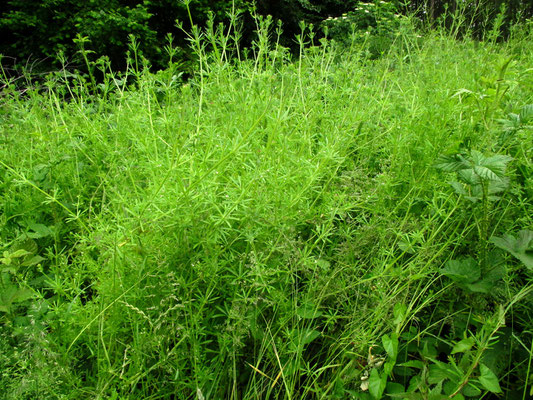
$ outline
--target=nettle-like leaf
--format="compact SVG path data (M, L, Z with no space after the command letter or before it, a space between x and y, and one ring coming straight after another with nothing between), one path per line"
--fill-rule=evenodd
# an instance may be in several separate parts
M500 180L504 178L507 166L507 165L512 159L512 157L505 155L496 155L489 157L484 157L479 165L475 166L476 173L483 179L494 180Z
M440 271L441 273L451 279L464 289L476 293L488 293L503 276L505 272L505 268L498 264L489 266L482 271L480 264L476 260L471 257L458 260L449 260Z
M504 178L507 165L512 159L509 155L496 155L488 157L484 156L480 151L473 150L469 156L464 156L460 154L452 155L444 155L439 157L435 163L435 167L447 172L459 172L459 176L467 183L473 185L480 183L481 180L492 181L502 180Z
M447 172L456 172L460 182L451 182L450 184L456 193L475 203L480 200L485 196L484 187L488 189L487 198L491 202L499 199L497 194L502 192L508 187L509 181L505 176L507 165L513 158L505 155L496 155L488 157L484 156L480 151L473 150L470 155L464 156L460 154L440 156L437 160L435 167Z
M507 234L502 237L493 237L489 240L503 250L507 251L522 262L529 270L533 269L533 231L527 230L521 230L518 234L517 238L511 235Z
M478 280L481 276L481 270L479 265L477 261L470 257L460 260L452 260L448 261L445 265L440 271L442 274L459 283L472 283Z
M507 119L501 119L497 120L502 126L503 130L506 131L514 131L518 130L521 126L521 119L520 115L512 113L508 114Z
M519 115L521 124L528 124L533 122L533 104L527 104L529 105L525 105L522 107Z
M470 166L467 160L460 154L456 154L454 155L442 155L438 157L434 165L436 168L442 170L446 172L457 172L461 170L469 168Z

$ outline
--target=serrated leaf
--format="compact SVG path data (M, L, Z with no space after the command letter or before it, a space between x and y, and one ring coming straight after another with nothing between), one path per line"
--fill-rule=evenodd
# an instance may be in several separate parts
M518 259L523 262L528 269L533 269L533 231L527 230L521 230L516 239L514 236L507 234L502 237L492 237L490 241L500 248L508 252Z
M452 260L448 261L445 265L440 271L442 274L459 283L472 283L476 281L480 278L481 274L480 266L477 261L470 257L464 259L458 260Z
M462 340L455 344L452 350L451 354L462 353L463 353L471 349L475 342L473 338L471 337Z
M11 251L15 251L21 249L25 250L29 253L34 254L38 251L38 247L36 242L35 241L31 239L27 239L27 240L18 241L12 246Z
M484 166L479 165L474 167L474 171L481 179L488 180L498 180L499 176L490 169Z
M492 370L485 365L481 363L480 366L480 374L479 381L483 387L485 389L493 393L500 393L501 391L500 385L497 377Z
M471 168L467 169L464 169L460 171L458 171L458 176L467 184L471 186L480 186L481 184L480 176Z
M533 122L533 104L529 104L523 106L520 111L520 122L523 124L527 124L531 122Z
M484 159L480 166L486 168L492 172L495 176L495 178L489 178L494 180L498 179L502 179L504 177L507 165L512 159L512 157L505 155L495 155Z
M489 279L484 278L473 283L468 283L464 284L464 287L472 292L477 293L489 293L492 288L494 287L495 283L495 282Z
M428 395L427 399L430 400L444 400L450 398L442 393L442 382L440 382L431 389Z
M456 172L470 167L464 158L459 153L454 155L442 155L438 157L434 165L438 169L442 170L446 172Z

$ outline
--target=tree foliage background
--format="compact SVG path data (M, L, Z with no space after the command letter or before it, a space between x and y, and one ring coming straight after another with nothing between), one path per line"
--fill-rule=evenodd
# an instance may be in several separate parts
M155 68L163 67L166 61L163 49L166 33L172 33L175 38L175 43L181 50L179 57L187 60L188 52L185 34L176 27L176 20L183 21L185 29L190 28L190 20L185 2L176 0L90 0L86 1L64 0L8 0L0 11L0 54L4 55L3 65L23 65L39 70L61 66L59 54L64 54L64 59L75 64L81 60L76 57L78 48L74 41L77 34L87 37L90 42L85 46L98 56L107 55L116 69L124 68L129 35L133 33L138 38L141 52ZM242 21L244 44L250 43L255 28L250 11L254 8L258 14L273 16L274 20L281 20L283 24L282 43L291 48L295 45L294 36L300 31L299 22L304 21L318 25L327 18L338 16L357 7L361 2L357 0L243 0L228 1L188 0L194 24L204 26L211 12L216 22L228 22L228 14L233 7L244 10ZM454 11L460 4L466 13L471 13L477 29L483 28L482 20L493 18L504 4L506 8L506 22L533 15L533 3L516 0L414 0L406 2L391 0L399 11L416 11L421 19L436 19L446 11Z

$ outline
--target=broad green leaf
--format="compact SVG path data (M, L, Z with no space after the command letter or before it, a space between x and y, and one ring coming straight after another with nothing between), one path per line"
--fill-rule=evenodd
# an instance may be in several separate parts
M484 155L479 151L475 150L473 150L471 151L470 160L471 164L474 168L474 166L483 165L486 159Z
M429 359L433 359L437 357L437 351L435 346L433 342L432 344L427 338L423 340L423 344L421 350L419 351L422 356L423 357Z
M463 353L471 349L475 342L473 338L471 337L462 340L454 345L451 354L462 353Z
M459 283L472 283L476 281L480 278L481 274L480 266L477 261L470 257L460 260L451 260L447 262L443 268L439 271L444 275Z
M422 361L416 360L411 360L404 363L398 365L400 366L405 367L417 368L418 369L423 369L425 365Z
M424 395L420 393L409 392L405 392L403 393L387 393L388 396L395 398L399 398L403 400L425 400L425 399Z
M24 288L18 288L15 286L8 286L8 287L3 289L3 290L0 294L0 311L6 312L10 312L11 308L13 304L25 301L33 297L34 293L30 289Z
M479 396L482 392L479 388L471 383L469 383L462 389L461 393L465 396L470 397L474 397Z
M499 176L494 173L493 171L488 168L484 166L475 166L474 168L474 172L482 179L490 181L493 180L498 180Z
M456 172L465 169L470 168L468 163L459 153L454 155L442 155L438 157L434 165L438 169L442 170L446 172Z
M533 231L527 230L521 230L518 235L518 238L507 234L502 237L492 237L490 241L500 248L507 251L515 257L524 263L525 266L529 269L533 269Z
M404 386L398 383L390 382L386 384L386 391L387 395L389 395L399 393L403 393L406 391L405 390Z
M480 366L480 374L479 381L483 387L485 389L493 393L500 393L501 389L497 377L492 370L485 365L481 363Z
M386 387L386 376L380 377L378 370L374 368L370 373L369 382L369 392L373 398L377 399L381 399L384 391Z
M382 337L382 343L384 347L385 350L391 359L396 360L396 359L398 352L398 335L397 333L393 333L390 338L387 334Z
M509 179L505 177L501 179L496 181L493 181L489 182L488 190L489 194L489 200L497 200L499 197L493 195L500 193L504 191L508 188L509 184Z
M430 400L444 400L450 398L442 393L442 382L439 382L436 386L431 389L428 395L427 399Z
M38 249L37 243L34 240L30 239L26 239L28 240L19 241L15 244L13 246L10 251L14 251L20 249L26 250L29 253L33 254L37 253Z
M488 179L494 180L501 179L504 177L507 165L512 159L512 157L505 155L495 155L484 159L481 166L489 170L495 176ZM492 176L490 173L488 176Z
M31 253L23 249L19 249L9 254L9 257L12 258L19 258L24 257L27 255L33 254Z
M310 343L319 337L322 334L318 331L313 329L304 329L300 337L300 342L303 346Z
M498 119L497 122L500 123L505 131L514 131L518 129L519 129L521 122L522 118L517 114L511 113L509 113L507 119Z
M457 371L454 370L453 367L445 363L439 362L438 361L429 366L428 383L433 384L437 384L449 378L452 382L460 379L460 376Z
M20 265L25 266L31 266L39 264L42 261L46 259L38 255L33 255L35 256L25 259L24 262Z
M474 187L476 186L480 186L481 184L480 176L471 168L467 169L464 169L458 172L458 176L467 184Z
M400 325L404 321L407 311L407 307L405 304L401 303L397 303L394 307L393 313L394 317L394 321L393 321L395 325Z
M320 317L322 314L322 312L318 310L314 304L310 303L306 303L297 308L296 313L300 318L307 319L312 319Z
M489 293L494 286L496 282L490 279L485 279L485 278L472 283L466 283L464 284L464 288L465 288L472 292L477 293Z
M28 227L32 232L27 233L28 237L35 239L37 238L41 238L53 235L53 231L48 227L46 225L35 223L31 223L27 225L29 226Z
M312 329L307 328L305 329L293 329L289 331L289 333L291 340L291 346L294 351L301 351L305 346L313 341L321 335L319 331Z

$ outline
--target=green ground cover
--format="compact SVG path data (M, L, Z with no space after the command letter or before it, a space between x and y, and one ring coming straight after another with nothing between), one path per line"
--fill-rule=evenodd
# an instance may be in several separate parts
M155 74L132 63L126 77L108 71L101 84L60 70L40 85L3 81L0 111L0 268L0 392L5 399L319 399L366 399L529 398L532 385L533 227L532 201L533 35L531 25L517 26L507 42L460 40L438 30L419 35L406 20L395 34L392 45L382 56L371 60L367 42L340 49L327 42L307 48L293 61L282 47L268 46L264 29L248 58L222 42L192 36L199 64L195 77L183 84L175 65ZM301 42L311 40L308 29Z

